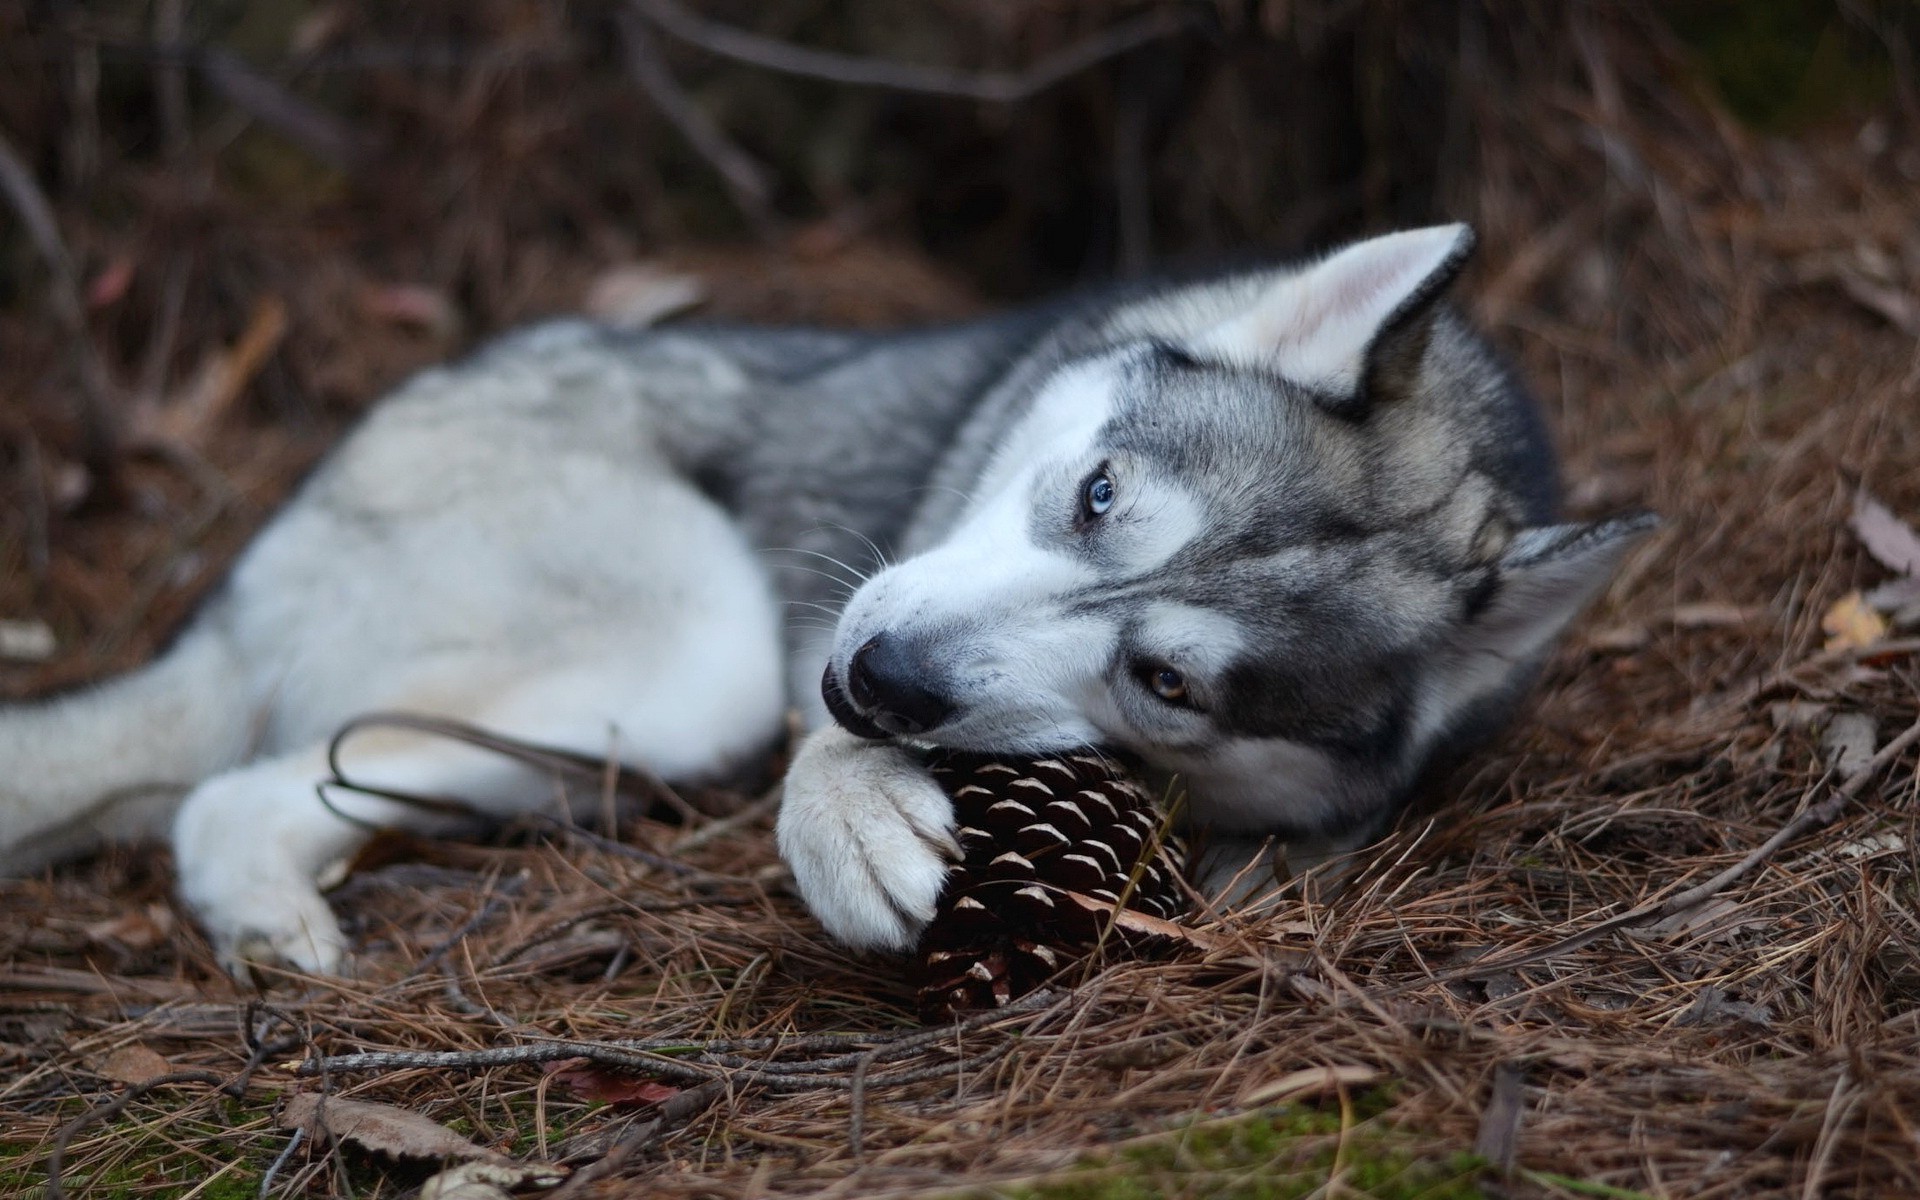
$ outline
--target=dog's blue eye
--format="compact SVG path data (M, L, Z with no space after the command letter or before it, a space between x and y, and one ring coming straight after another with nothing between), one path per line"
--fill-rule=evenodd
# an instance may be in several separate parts
M1084 504L1087 513L1092 516L1102 516L1111 509L1115 496L1115 488L1109 477L1104 472L1095 475L1088 483L1084 495Z

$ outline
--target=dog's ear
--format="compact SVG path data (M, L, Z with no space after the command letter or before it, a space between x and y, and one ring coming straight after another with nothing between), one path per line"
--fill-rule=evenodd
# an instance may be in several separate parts
M1311 388L1333 412L1357 418L1392 390L1398 375L1417 365L1425 348L1436 300L1459 272L1473 248L1474 234L1462 223L1377 236L1348 246L1268 287L1249 309L1198 337L1196 350L1275 372Z
M1455 648L1469 655L1490 655L1512 663L1533 659L1604 588L1628 550L1659 523L1652 513L1638 513L1594 522L1536 527L1519 532L1499 558L1495 588L1489 601L1463 627Z

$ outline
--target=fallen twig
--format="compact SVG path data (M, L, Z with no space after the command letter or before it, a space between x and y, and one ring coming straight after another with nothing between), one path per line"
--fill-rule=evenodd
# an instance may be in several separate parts
M161 1075L128 1087L126 1091L108 1102L98 1105L79 1115L60 1128L54 1137L47 1161L47 1182L43 1193L45 1200L64 1200L65 1194L62 1179L66 1151L73 1138L90 1125L115 1117L136 1099L157 1088L182 1083L220 1084L224 1079L219 1073L206 1070L184 1070Z
M1745 857L1701 883L1657 902L1645 904L1568 936L1548 946L1510 958L1481 960L1435 974L1433 981L1446 982L1534 965L1583 948L1614 932L1660 922L1696 907L1732 885L1783 847L1805 833L1835 820L1867 784L1920 739L1920 720L1880 749L1869 763L1840 783L1829 796L1808 806Z
M635 1153L653 1141L668 1127L687 1121L715 1103L728 1090L725 1082L716 1080L680 1092L656 1105L651 1117L628 1128L601 1158L577 1171L559 1188L550 1194L551 1200L561 1200L583 1193L589 1184L612 1175Z
M296 1076L412 1069L473 1070L584 1058L601 1065L699 1084L720 1081L758 1084L780 1092L919 1082L955 1069L955 1061L885 1074L871 1073L872 1066L896 1063L949 1041L956 1033L981 1029L1005 1019L1040 1011L1061 1001L1068 993L1041 990L997 1010L975 1014L953 1025L874 1035L853 1034L803 1038L764 1038L708 1040L661 1038L597 1042L559 1040L467 1051L372 1052L308 1059L292 1067ZM741 1051L790 1052L798 1048L828 1048L834 1052L800 1062L741 1058ZM1011 1050L1016 1040L1012 1039L963 1063L970 1068L989 1064Z
M484 903L463 923L418 961L403 978L402 982L420 976L435 968L448 953L487 923L508 901L517 896L527 881L529 875L523 871L489 890Z
M780 225L771 202L772 186L765 168L724 134L717 124L686 93L667 66L644 23L625 10L618 15L628 73L648 95L660 112L678 129L690 146L713 166L735 204L762 237L771 239L778 233Z
M672 0L632 0L632 7L671 35L720 56L781 72L837 83L1008 104L1029 98L1098 63L1193 27L1193 16L1184 10L1162 9L1115 23L1079 42L1046 55L1019 71L971 72L826 51L781 41L700 17Z
M86 438L86 462L104 484L110 487L118 468L121 434L116 389L103 359L88 332L76 265L60 233L50 203L4 131L0 129L0 190L14 209L49 270L53 313L68 341L80 390L80 414Z
M460 742L545 771L557 779L575 778L614 788L650 802L658 800L683 814L694 811L668 784L642 767L595 758L505 735L455 718L404 712L369 712L345 722L334 734L327 748L327 764L331 777L321 786L336 787L448 815L487 819L487 814L459 798L383 788L354 780L341 766L345 746L354 735L370 730L400 730Z
M371 155L364 140L340 118L299 97L239 57L213 46L198 49L192 56L206 82L225 99L336 170L350 174L365 168Z

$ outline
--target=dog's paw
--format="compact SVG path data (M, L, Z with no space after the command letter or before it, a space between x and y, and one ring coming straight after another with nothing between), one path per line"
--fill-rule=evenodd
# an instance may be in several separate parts
M853 948L909 949L932 916L950 864L963 856L953 834L954 818L951 800L911 754L891 744L864 741L836 727L816 732L803 744L786 776L776 839L803 899L830 935Z
M247 979L254 967L287 968L313 975L341 975L347 962L348 944L331 909L316 889L287 863L283 871L257 857L235 870L233 864L196 865L183 861L178 886L208 936L223 966L238 978Z
M184 803L173 829L179 892L207 933L224 967L238 978L247 978L255 966L288 968L315 975L340 975L347 962L348 945L330 908L317 889L312 868L306 862L316 839L304 812L257 773L237 772L205 782Z
M348 963L348 946L330 909L319 894L297 895L283 892L224 897L214 902L204 898L193 901L224 968L238 978L247 978L256 967L283 968L311 975L343 975Z

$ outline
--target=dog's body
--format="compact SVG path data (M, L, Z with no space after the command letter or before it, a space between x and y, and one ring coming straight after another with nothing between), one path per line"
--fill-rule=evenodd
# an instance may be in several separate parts
M778 836L802 894L830 931L854 945L904 946L930 914L950 847L951 808L900 738L995 751L1115 745L1186 781L1191 817L1230 836L1277 834L1344 847L1377 834L1425 765L1499 723L1537 667L1552 637L1602 583L1641 522L1552 527L1553 461L1529 403L1478 341L1433 302L1467 250L1466 231L1450 226L1363 242L1319 263L1106 295L977 324L900 336L675 328L631 335L565 322L511 337L463 364L422 375L378 407L259 538L177 644L147 669L81 694L0 712L0 854L15 869L171 821L182 890L230 960L272 955L313 970L337 970L346 946L313 880L365 834L316 798L327 739L349 718L375 708L440 713L588 755L613 754L671 779L714 776L775 740L791 698L813 729L788 774ZM388 731L356 746L357 775L387 789L457 795L503 815L547 798L537 774L477 752ZM362 796L335 800L361 823L432 824L420 809Z

